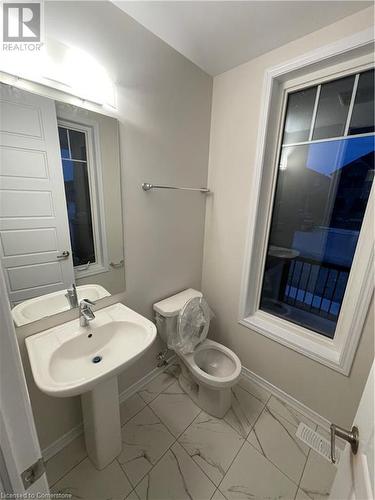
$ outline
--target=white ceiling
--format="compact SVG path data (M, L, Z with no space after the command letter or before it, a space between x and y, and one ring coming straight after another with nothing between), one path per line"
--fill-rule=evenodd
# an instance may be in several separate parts
M208 73L212 75L216 75L291 41L321 28L371 5L373 2L340 0L308 1L271 1L265 0L247 1L130 1L112 0L120 8L149 30Z

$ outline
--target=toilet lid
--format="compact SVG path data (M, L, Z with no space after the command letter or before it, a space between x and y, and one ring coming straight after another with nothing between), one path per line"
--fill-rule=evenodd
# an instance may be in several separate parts
M178 344L174 347L184 354L193 352L196 346L207 338L210 321L210 310L207 303L203 297L195 297L188 300L180 312L177 321L177 330Z

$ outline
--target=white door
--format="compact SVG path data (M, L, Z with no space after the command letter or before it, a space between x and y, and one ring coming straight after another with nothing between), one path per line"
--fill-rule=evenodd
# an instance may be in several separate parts
M374 365L373 363L353 424L359 429L359 447L356 456L352 453L349 444L347 444L343 453L331 492L330 500L374 500L374 428L375 424L374 419Z
M52 100L1 84L0 107L0 254L10 299L12 305L21 301L68 287L74 282L74 275L62 170L61 164L55 104ZM64 259L63 251L69 256Z
M0 493L15 493L21 495L26 492L30 494L30 498L46 498L46 496L37 497L36 494L47 494L49 490L46 477L41 466L34 482L24 483L22 479L22 473L35 463L40 463L41 453L35 427L27 388L17 341L6 292L5 282L3 272L0 263L0 364L1 368L0 387Z

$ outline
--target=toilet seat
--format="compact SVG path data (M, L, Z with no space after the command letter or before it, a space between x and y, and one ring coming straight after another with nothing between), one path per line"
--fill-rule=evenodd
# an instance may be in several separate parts
M180 352L176 352L190 371L192 375L197 381L207 385L212 389L221 389L233 386L241 375L241 363L237 355L232 351L223 345L212 340L206 339L195 348L194 352L186 354Z
M194 351L197 345L201 344L206 338L208 333L210 322L210 310L207 303L203 297L194 297L189 299L180 311L178 316L176 334L175 345L170 347L174 347L175 350L185 354Z

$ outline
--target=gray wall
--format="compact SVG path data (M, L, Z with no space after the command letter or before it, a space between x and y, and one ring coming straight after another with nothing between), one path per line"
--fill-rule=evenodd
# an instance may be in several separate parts
M308 358L238 324L239 301L245 246L249 199L254 171L254 164L264 73L266 69L371 26L373 22L373 9L367 9L361 12L277 49L214 78L209 167L209 186L215 194L207 200L203 277L202 284L204 293L216 316L211 331L217 339L232 349L239 355L244 366L269 381L330 420L345 426L351 425L373 358L373 307L368 316L350 376L346 377Z
M125 304L152 319L152 303L187 287L201 288L205 199L200 193L169 192L159 191L145 194L139 186L145 181L192 186L204 186L207 181L208 155L212 78L129 17L110 2L95 2L45 2L45 19L46 35L91 54L105 67L117 86L118 98L118 118L120 122L120 144L122 155L123 208L125 228L126 291L122 298ZM23 340L29 334L52 325L59 319L49 318L36 325L22 328L18 333L37 428L42 449L81 422L80 398L60 399L47 397L36 388L31 377ZM157 341L140 362L120 376L120 391L124 389L156 366L155 355L161 348ZM63 317L74 317L72 313Z

